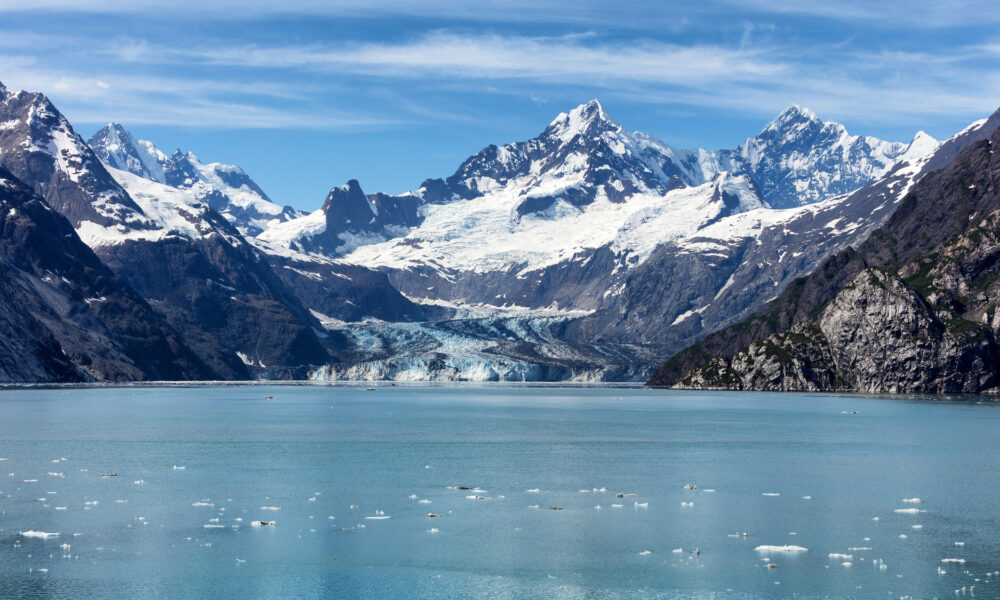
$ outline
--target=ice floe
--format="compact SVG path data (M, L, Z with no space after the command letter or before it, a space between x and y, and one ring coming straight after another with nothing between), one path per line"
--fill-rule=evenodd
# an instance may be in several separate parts
M790 553L805 552L809 550L805 547L794 545L759 545L754 550L758 552L783 552Z
M27 531L19 532L22 537L31 538L43 539L47 539L60 536L60 534L56 532L49 532L29 530Z

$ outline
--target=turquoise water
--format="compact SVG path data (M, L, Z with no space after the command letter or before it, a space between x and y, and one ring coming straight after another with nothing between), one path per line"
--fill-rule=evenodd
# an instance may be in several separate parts
M355 387L232 386L180 388L103 388L0 391L0 528L0 598L894 598L1000 598L1000 522L1000 406L986 403L785 394L692 393L628 389L475 386L381 387L374 392ZM755 548L788 545L807 549L794 552Z

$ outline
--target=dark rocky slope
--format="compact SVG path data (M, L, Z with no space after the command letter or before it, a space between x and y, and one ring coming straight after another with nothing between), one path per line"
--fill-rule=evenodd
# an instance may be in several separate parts
M783 294L743 322L712 335L668 361L651 379L650 385L734 389L815 390L837 389L871 392L979 392L996 390L1000 355L997 348L996 300L1000 275L1000 157L993 152L1000 140L1000 114L995 114L983 126L956 137L932 167L954 156L948 165L923 177L913 188L887 222L856 249L848 249L830 258L814 273L791 284Z
M0 370L6 373L8 381L78 381L84 379L116 381L151 380L210 379L218 376L198 358L131 287L105 266L79 238L68 221L48 206L44 201L0 166L0 261L3 273L0 293L8 310L4 311L3 347L24 352L24 356L9 355Z

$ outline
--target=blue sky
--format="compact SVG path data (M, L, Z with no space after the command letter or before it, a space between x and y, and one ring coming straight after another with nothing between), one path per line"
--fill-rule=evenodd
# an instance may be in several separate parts
M844 123L851 132L907 142L919 128L942 139L1000 107L1000 11L994 1L824 2L741 0L701 2L495 1L460 2L397 0L150 0L0 0L0 80L9 87L46 92L86 138L107 121L116 121L169 152L175 148L193 151L203 160L240 164L277 202L305 209L317 209L330 187L357 177L366 191L399 192L417 187L424 178L448 176L463 159L487 145L534 137L556 115L596 96L625 128L648 132L677 147L735 147L792 102L808 106L823 118Z

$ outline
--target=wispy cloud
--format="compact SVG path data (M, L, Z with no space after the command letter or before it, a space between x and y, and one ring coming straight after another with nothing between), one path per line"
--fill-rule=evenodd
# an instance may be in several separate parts
M441 92L450 90L466 94L514 94L536 104L541 97L555 103L564 98L597 95L638 103L717 108L732 113L767 117L792 102L806 104L829 118L908 123L939 115L978 117L1000 105L1000 67L996 60L999 45L991 40L931 49L860 46L837 39L804 43L779 36L773 23L732 22L728 36L667 41L644 35L610 36L585 29L559 35L489 32L457 28L411 32L382 41L340 39L335 43L245 43L215 36L180 44L134 34L126 38L0 30L0 78L9 84L59 94L77 120L127 119L139 123L179 124L202 127L379 128L414 122L469 121L474 111L459 111ZM337 10L373 10L417 6L415 2L400 1L371 5L359 2L337 3ZM864 18L866 5L848 2L835 6L845 17ZM81 5L89 10L118 10L119 2L91 2ZM288 10L325 10L319 1L290 4ZM60 0L39 0L39 6L55 9L63 5ZM773 12L799 10L780 2L770 6ZM0 10L14 10L14 4L0 0ZM152 2L152 8L175 4Z
M334 46L316 44L272 46L238 45L178 49L154 48L142 60L264 71L287 70L390 80L442 81L444 85L472 90L482 81L531 97L560 88L589 88L636 102L654 102L716 107L766 116L794 101L840 118L887 119L902 122L922 116L948 114L976 114L993 110L1000 101L1000 70L993 62L993 46L962 46L945 53L879 50L862 51L832 43L804 49L777 43L752 44L744 37L734 47L714 44L682 45L646 40L625 43L603 40L595 36L534 37L496 34L479 35L439 31L406 41L383 43L345 43Z

